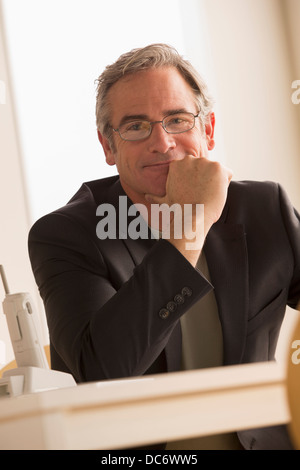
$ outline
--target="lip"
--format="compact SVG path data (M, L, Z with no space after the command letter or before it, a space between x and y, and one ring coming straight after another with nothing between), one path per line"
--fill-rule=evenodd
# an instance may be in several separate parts
M162 161L164 162L159 162L143 166L145 167L143 168L151 168L156 169L154 168L168 167L170 165L171 161Z

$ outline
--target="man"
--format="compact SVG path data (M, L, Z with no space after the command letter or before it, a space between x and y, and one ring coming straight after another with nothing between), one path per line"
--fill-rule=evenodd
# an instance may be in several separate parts
M96 110L98 135L109 165L117 165L118 176L85 183L66 206L40 219L30 231L29 250L33 270L45 307L50 334L52 368L72 373L78 382L99 380L197 368L273 360L278 336L286 305L296 308L300 295L300 226L299 217L280 186L274 183L233 182L230 170L209 159L209 152L214 146L215 117L212 108L212 100L204 83L189 63L170 47L158 44L132 51L107 68L99 78ZM238 434L244 448L291 448L281 426L270 429L248 431ZM170 219L168 237L163 223L152 225L152 208L162 206L182 209L180 224L174 214ZM131 224L136 222L137 213L141 237L129 236ZM192 209L186 221L184 208L188 206ZM128 212L124 231L124 201ZM110 207L114 209L105 220ZM106 223L108 237L103 233ZM236 448L236 442L228 445Z

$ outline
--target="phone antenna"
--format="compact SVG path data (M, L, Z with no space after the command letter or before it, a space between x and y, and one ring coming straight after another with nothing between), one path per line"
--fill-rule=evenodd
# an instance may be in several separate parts
M10 293L4 269L2 265L0 265L0 273L5 292L6 295Z

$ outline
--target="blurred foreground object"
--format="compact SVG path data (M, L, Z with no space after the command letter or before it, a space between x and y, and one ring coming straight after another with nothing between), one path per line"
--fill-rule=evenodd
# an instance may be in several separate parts
M299 318L291 339L291 351L288 358L287 375L287 393L291 416L291 422L289 423L289 427L294 446L298 451L300 448L300 318ZM297 308L300 312L300 303Z

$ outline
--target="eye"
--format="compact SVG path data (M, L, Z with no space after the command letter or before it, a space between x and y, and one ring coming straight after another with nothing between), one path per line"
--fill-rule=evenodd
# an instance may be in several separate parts
M126 132L131 131L129 132L139 131L145 129L147 126L148 125L144 123L146 122L141 121L137 121L135 122L131 122L126 125L124 131Z
M179 125L184 122L186 121L181 117L176 116L174 117L170 119L169 119L167 124L170 125Z
M193 128L194 122L194 115L193 115L189 113L181 113L177 114L171 115L166 118L165 119L165 125L167 132L174 133L178 133L185 132Z

